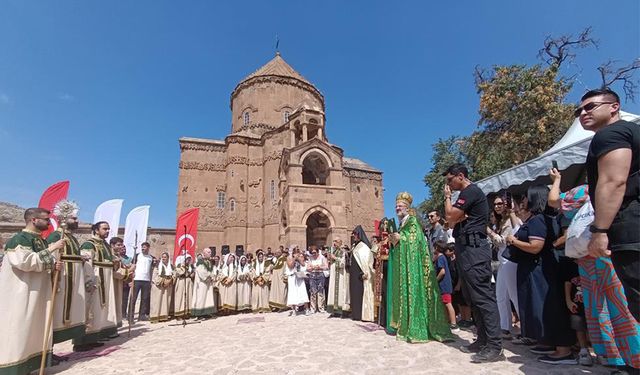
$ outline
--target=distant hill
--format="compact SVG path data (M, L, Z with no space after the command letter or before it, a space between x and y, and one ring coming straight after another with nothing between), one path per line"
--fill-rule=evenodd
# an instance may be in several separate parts
M24 221L23 217L25 209L17 205L6 202L0 202L0 222L23 223Z

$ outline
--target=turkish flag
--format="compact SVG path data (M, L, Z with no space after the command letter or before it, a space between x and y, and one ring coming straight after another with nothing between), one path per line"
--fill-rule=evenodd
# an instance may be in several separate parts
M179 216L177 221L175 242L174 255L174 260L179 256L184 254L184 250L193 257L191 258L195 260L195 252L198 226L199 208L193 208L184 212Z
M42 208L51 211L50 220L51 224L48 229L41 233L42 238L46 239L50 233L57 229L58 225L57 217L53 214L53 210L56 204L62 200L66 199L68 195L69 185L69 181L62 181L52 185L48 188L45 191L41 197L37 207Z

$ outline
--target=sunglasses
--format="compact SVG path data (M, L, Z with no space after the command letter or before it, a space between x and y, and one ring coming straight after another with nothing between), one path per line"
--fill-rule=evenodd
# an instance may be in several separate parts
M582 113L583 109L586 113L588 113L592 111L598 107L604 104L612 104L616 102L590 102L581 107L576 108L574 112L574 117L578 118Z
M500 205L504 205L504 203L502 202L495 202L494 205L496 206Z

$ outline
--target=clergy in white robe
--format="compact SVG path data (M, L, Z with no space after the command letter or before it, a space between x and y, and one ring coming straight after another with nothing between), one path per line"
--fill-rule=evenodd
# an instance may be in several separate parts
M271 266L266 266L267 262L262 251L262 250L257 251L257 255L255 263L251 273L251 278L253 286L251 298L251 308L254 313L270 312L269 301L269 284L270 280L269 273Z
M237 268L235 254L226 254L223 259L223 265L221 271L219 286L221 301L221 307L224 312L229 313L237 311L237 300L238 296L237 279Z
M108 236L110 230L108 222L99 222L92 225L93 236L81 246L81 255L91 260L85 263L85 272L92 276L88 290L92 290L91 296L87 298L88 303L86 328L85 335L73 339L74 351L87 351L102 345L98 340L117 335L117 319L114 284L112 254L110 247L105 240Z
M275 249L275 255L272 260L270 279L271 280L269 292L269 306L272 310L279 311L288 309L286 298L287 296L287 287L288 279L284 272L286 264L287 256L286 252L283 253L280 249Z
M25 213L26 228L14 236L6 243L2 267L0 267L0 316L0 337L2 341L0 352L0 374L26 374L39 368L41 359L48 306L52 293L52 272L55 262L52 251L64 248L64 241L59 241L48 245L40 236L40 232L47 229L49 221L49 211L31 207ZM57 268L62 269L62 263L58 263ZM47 347L51 347L51 339Z
M176 266L174 270L174 318L188 318L191 314L191 310L193 294L193 286L195 270L192 263L192 258L190 254L186 254L186 258L182 255L177 257L176 262Z
M170 306L173 294L173 268L170 262L168 252L163 252L161 256L161 260L153 271L152 277L150 303L150 319L151 323L155 323L170 320Z
M374 261L374 257L369 245L368 239L362 227L359 224L354 230L352 234L352 242L356 244L352 251L352 270L359 270L358 275L351 274L352 277L358 276L358 280L350 279L351 289L353 290L353 284L362 283L362 287L355 290L362 290L362 301L354 301L353 298L358 298L353 294L351 295L352 319L373 322L375 309L374 304ZM353 315L360 313L360 316Z
M251 309L251 293L252 287L251 270L250 265L246 256L241 256L240 259L237 271L237 276L236 280L237 286L237 311L241 312L250 311Z
M345 266L345 258L348 247L342 244L342 240L338 239L334 241L334 245L330 250L329 256L330 262L330 267L329 288L327 302L327 312L335 316L342 316L344 312L350 311L348 298L349 290L349 274L348 270Z
M192 316L197 317L199 320L209 318L218 311L216 297L214 290L215 277L214 272L214 266L211 257L211 250L205 247L202 258L198 259L195 269L193 295Z

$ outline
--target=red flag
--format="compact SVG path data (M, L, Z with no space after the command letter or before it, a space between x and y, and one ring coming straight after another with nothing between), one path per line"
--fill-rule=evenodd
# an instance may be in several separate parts
M46 239L50 233L54 231L58 226L57 218L53 214L53 210L55 206L58 202L67 198L69 187L69 181L62 181L52 185L48 188L45 191L41 197L39 202L38 207L46 209L52 212L50 216L51 220L51 224L48 229L41 233L42 238Z
M178 256L183 255L184 250L186 249L187 253L191 255L194 260L195 258L195 252L198 226L199 208L192 208L182 213L179 217L177 221L174 254L174 261Z
M374 220L374 222L375 236L379 236L381 235L379 225L380 227L380 220Z

